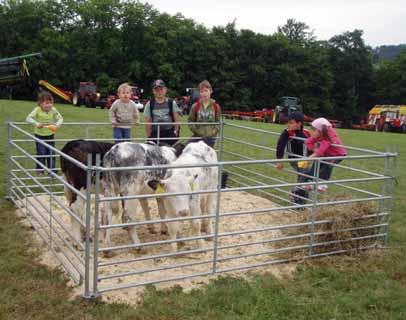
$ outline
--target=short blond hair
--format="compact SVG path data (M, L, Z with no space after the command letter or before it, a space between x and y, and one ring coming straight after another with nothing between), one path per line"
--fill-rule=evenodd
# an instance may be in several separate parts
M204 88L205 88L209 89L212 93L213 91L212 87L209 81L207 80L205 80L201 82L198 87L200 91L201 90Z
M128 88L131 92L131 85L130 87L129 83L123 83L121 84L120 84L117 90L117 93L120 94L120 92L121 92L126 89Z

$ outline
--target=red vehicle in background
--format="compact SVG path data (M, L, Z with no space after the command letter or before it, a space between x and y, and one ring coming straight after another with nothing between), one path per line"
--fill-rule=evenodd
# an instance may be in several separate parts
M141 101L141 94L143 93L143 89L139 88L138 86L132 85L131 84L131 89L132 93L130 99L136 103L137 108L141 111L144 109L144 105ZM104 103L104 107L110 109L114 101L118 99L118 96L114 95L108 95L104 100L103 98Z

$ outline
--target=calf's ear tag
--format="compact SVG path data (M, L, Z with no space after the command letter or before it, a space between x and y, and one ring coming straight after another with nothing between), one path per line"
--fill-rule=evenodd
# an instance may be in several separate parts
M189 182L191 190L194 191L195 191L195 186L193 181L192 181L190 182Z
M165 193L165 191L163 187L159 182L155 193L158 194Z

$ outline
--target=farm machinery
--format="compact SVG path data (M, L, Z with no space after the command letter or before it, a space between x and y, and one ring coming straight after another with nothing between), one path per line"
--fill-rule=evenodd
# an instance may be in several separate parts
M182 97L180 105L181 105L182 113L186 115L189 114L190 110L192 106L200 97L200 92L198 88L186 88L186 96L184 96Z
M44 80L40 80L39 85L45 88L65 101L79 107L83 104L87 107L95 107L99 105L103 107L105 106L99 104L100 94L95 83L91 82L80 82L79 87L74 93L70 91L55 86Z
M21 83L27 80L30 76L27 60L34 57L41 58L41 53L33 53L31 54L23 55L14 57L4 58L0 59L0 95L5 95L11 99L14 91L17 86Z
M84 104L86 107L94 108L98 106L103 109L104 108L110 108L113 103L118 97L114 95L108 95L104 97L101 96L96 83L92 82L80 82L77 90L73 93L70 91L55 86L44 80L40 80L39 85L45 88L59 97L63 100L74 105L79 107ZM136 86L131 86L132 92L131 98L137 105L137 109L142 109L143 105L139 102L140 100L140 96L143 90Z
M280 102L275 108L273 115L273 122L276 123L286 123L289 115L293 112L298 111L303 113L303 109L301 104L300 103L300 99L296 97L295 97L284 96L280 98Z
M363 121L360 125L353 126L353 128L366 130L385 131L400 131L406 134L406 105L375 105L369 112L367 121Z

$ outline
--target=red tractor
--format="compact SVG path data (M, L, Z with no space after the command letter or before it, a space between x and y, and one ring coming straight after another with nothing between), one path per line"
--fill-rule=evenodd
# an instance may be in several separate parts
M79 107L84 104L87 107L95 108L99 104L101 108L105 107L99 103L100 95L97 85L93 82L80 82L79 87L79 89L73 94L72 98L72 102L74 105Z

